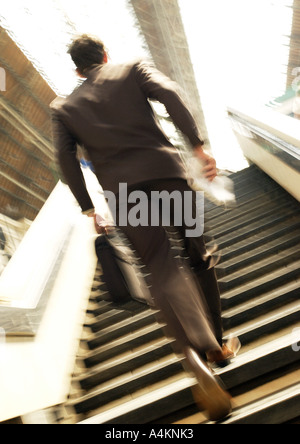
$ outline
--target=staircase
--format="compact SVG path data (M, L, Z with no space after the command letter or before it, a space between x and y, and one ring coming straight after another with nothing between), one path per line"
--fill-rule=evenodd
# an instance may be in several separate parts
M300 348L298 343L300 335L300 204L254 165L247 169L233 175L238 203L237 208L224 210L207 201L206 208L206 236L208 245L217 242L222 253L222 260L217 270L222 297L224 325L227 334L232 333L239 336L243 346L240 355L230 366L216 372L233 396L234 412L223 424L279 424L300 422ZM174 354L171 341L164 336L161 325L157 324L154 311L134 301L118 307L110 302L99 268L96 273L73 378L68 403L55 409L57 423L106 424L198 424L207 423L205 416L195 407L190 389L195 383L194 377L184 371L180 357Z

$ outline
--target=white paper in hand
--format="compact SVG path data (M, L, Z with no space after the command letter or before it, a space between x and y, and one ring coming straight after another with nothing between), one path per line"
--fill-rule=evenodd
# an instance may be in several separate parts
M205 178L203 174L203 170L204 166L200 159L195 158L197 157L192 157L187 161L188 177L189 177L188 182L189 186L195 191L203 191L208 199L220 206L224 206L231 207L236 205L236 199L234 191L234 185L232 180L225 176L217 176L212 182Z

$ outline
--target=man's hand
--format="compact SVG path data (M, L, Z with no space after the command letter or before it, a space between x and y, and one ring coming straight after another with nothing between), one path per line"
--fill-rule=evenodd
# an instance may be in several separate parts
M93 217L94 221L95 231L96 229L97 234L101 235L102 234L109 234L109 230L112 228L105 219L101 216L95 213L92 213L87 216L92 217Z
M218 174L217 170L216 161L213 157L206 152L204 151L202 146L198 146L200 147L195 147L194 152L196 157L200 159L203 163L204 165L203 172L206 178L207 179L212 182L217 176Z

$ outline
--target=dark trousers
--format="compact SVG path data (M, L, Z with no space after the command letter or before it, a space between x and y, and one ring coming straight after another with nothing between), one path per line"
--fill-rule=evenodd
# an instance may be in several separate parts
M185 347L191 345L201 352L218 349L222 341L222 327L220 294L214 269L210 269L210 258L207 252L203 236L187 237L186 230L191 230L192 226L187 226L184 215L181 218L182 222L176 228L184 244L188 259L183 259L174 246L168 235L168 227L164 227L164 222L160 216L158 226L151 225L151 217L154 211L159 211L151 201L151 192L155 191L180 192L183 202L187 192L193 193L192 202L193 218L197 216L196 195L189 187L186 181L179 179L168 179L153 182L149 182L137 185L128 189L128 193L135 191L143 191L146 197L143 208L148 214L148 223L143 226L133 226L129 223L120 227L132 244L151 275L151 286L150 290L152 299L151 304L160 311L159 320L167 325L166 330L168 335L175 338L179 352ZM129 216L131 211L136 211L136 203L127 203L118 202L117 218L116 223L118 224L120 212L125 210ZM170 211L170 224L173 225L178 219L180 209L171 200Z

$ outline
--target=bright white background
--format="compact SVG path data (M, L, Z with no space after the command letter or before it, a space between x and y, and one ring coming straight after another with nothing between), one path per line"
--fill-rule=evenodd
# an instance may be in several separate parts
M239 103L243 104L265 104L285 92L286 83L286 66L288 59L288 46L292 20L292 0L178 0L186 32L212 147L220 168L239 169L246 165L226 118L226 105ZM13 32L14 36L28 55L56 92L61 95L69 94L77 83L73 65L65 50L74 35L86 32L98 35L106 44L112 61L117 63L139 57L145 58L149 55L136 26L126 0L11 0L2 3L0 14L1 24Z

